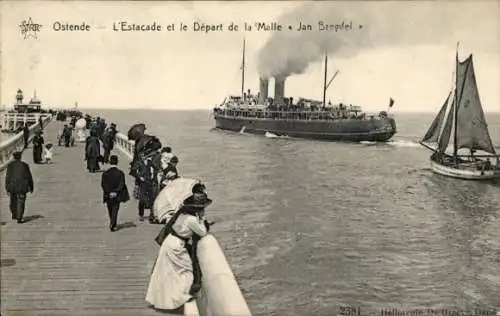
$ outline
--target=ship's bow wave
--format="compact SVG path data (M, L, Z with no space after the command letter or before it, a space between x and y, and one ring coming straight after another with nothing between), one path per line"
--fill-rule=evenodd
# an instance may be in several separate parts
M384 142L366 141L361 141L360 144L367 145L367 146L380 145L386 146L387 145L400 148L418 148L422 146L417 142L419 141L407 140L393 140L391 141Z

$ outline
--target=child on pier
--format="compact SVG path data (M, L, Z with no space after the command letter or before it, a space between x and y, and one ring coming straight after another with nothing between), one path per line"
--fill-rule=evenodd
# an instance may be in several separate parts
M44 149L44 158L46 163L49 164L52 162L53 152L53 145L51 143L47 143Z

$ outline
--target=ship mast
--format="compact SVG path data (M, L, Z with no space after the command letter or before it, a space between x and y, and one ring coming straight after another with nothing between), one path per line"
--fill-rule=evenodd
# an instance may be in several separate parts
M457 141L458 143L457 127L458 115L457 92L458 72L458 62L459 64L458 55L458 48L459 44L457 41L456 54L456 59L455 80L455 88L454 101L455 105L454 110L454 126L453 135L454 139L453 146L453 156L456 161L457 158L458 150Z
M241 89L241 93L242 99L244 96L244 90L245 72L245 39L244 37L243 44L242 61L241 70L242 68Z
M327 107L326 106L326 99L327 81L327 74L328 70L327 69L328 59L327 54L327 50L325 50L325 54L324 71L324 76L323 93L323 108Z

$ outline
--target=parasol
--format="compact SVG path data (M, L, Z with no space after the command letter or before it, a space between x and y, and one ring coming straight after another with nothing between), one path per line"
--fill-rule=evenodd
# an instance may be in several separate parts
M78 120L77 120L75 124L75 129L84 129L86 126L86 120L82 118Z
M160 149L162 148L162 144L161 142L156 136L152 136L152 138L147 142L146 147L151 150L155 151Z
M140 138L136 139L136 144L137 152L145 154L159 149L162 147L161 141L156 137L151 135L145 134L140 137Z
M146 134L144 134L139 137L135 139L135 147L137 152L139 153L143 151L147 144L151 139L153 136Z
M134 124L129 130L127 134L129 140L133 140L136 141L142 137L144 135L146 128L145 124L141 123L137 124Z
M193 195L192 190L195 185L202 182L200 180L189 178L178 178L173 180L162 190L160 192L154 202L153 209L153 214L158 221L161 222L167 221L183 206L183 202L188 198Z

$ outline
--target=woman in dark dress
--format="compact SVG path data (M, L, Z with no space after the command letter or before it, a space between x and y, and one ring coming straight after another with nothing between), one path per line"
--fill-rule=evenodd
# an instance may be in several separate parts
M101 156L100 143L95 130L91 130L90 136L86 140L85 154L85 158L87 162L87 168L89 172L93 173L100 170L99 161L99 157Z
M152 155L141 157L138 165L136 181L136 197L139 202L138 205L138 213L140 221L144 221L144 215L145 209L150 209L150 214L148 218L150 222L154 220L152 209L153 204L156 197L155 190L156 186L155 175L154 169L152 163Z
M41 131L38 131L33 138L32 143L33 141L33 159L36 164L42 163L42 156L44 141L44 139Z

